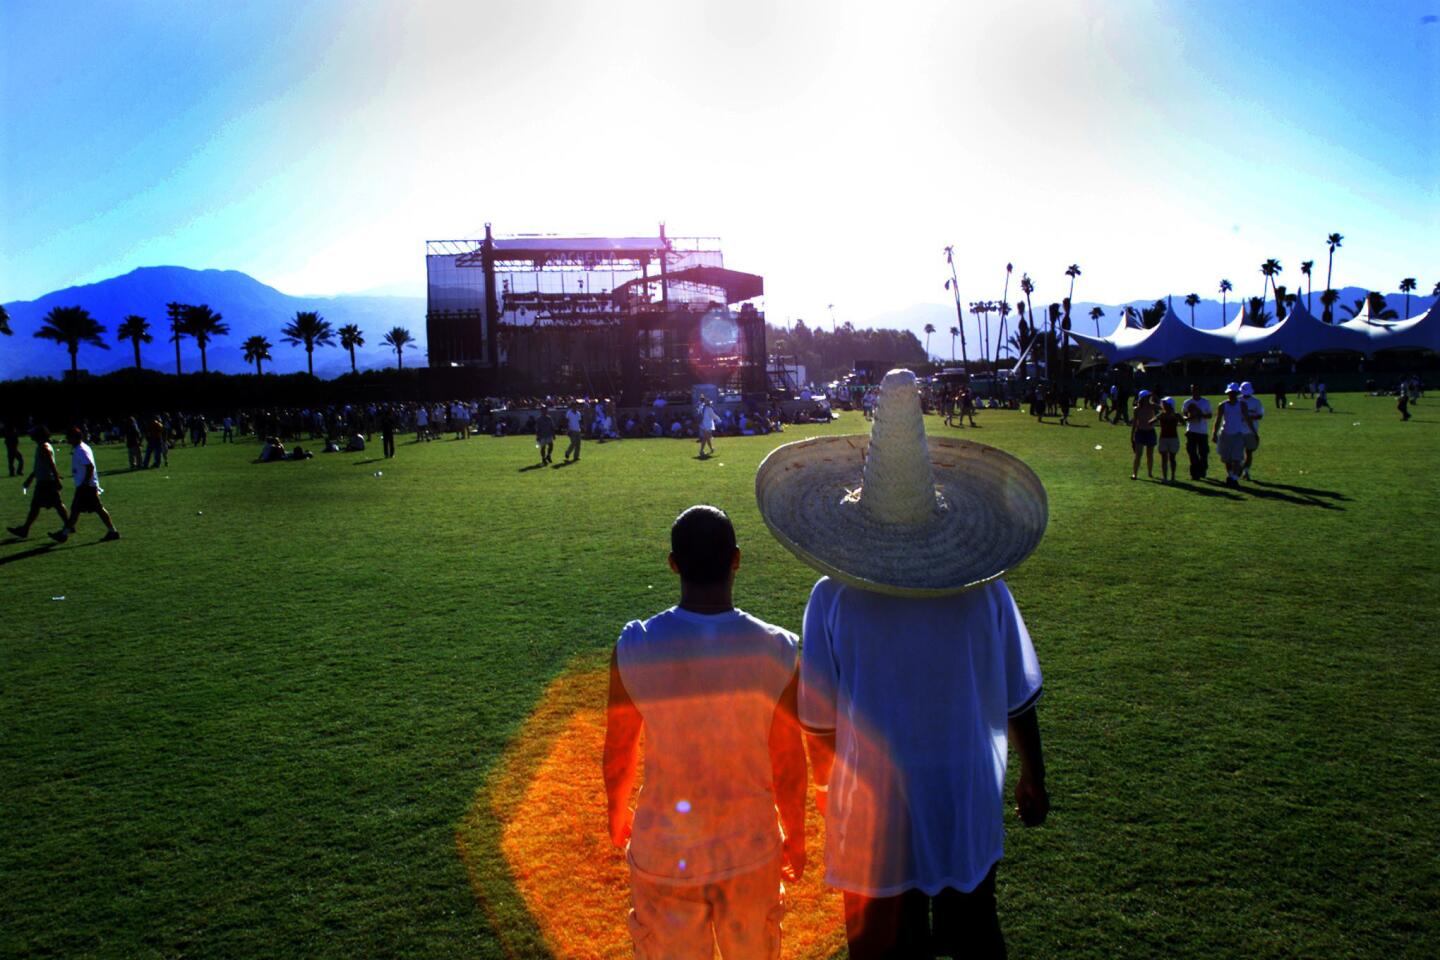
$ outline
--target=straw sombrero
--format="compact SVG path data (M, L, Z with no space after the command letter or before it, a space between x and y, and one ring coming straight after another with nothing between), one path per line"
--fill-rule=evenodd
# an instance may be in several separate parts
M1022 461L996 448L950 437L926 438L914 372L894 369L883 379L871 434L815 438L787 444L771 452L756 472L756 494L760 513L775 537L801 560L828 575L865 590L905 596L941 596L974 588L998 577L1024 560L1038 546L1048 519L1047 497L1039 478Z

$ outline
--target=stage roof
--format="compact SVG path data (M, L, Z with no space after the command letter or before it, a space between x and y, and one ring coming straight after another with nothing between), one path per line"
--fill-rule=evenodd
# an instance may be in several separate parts
M735 303L764 295L763 276L717 267L695 267L670 272L664 278L670 283L691 283L714 287L724 290L727 304ZM632 280L618 286L615 293L634 287L660 282L661 277L657 275Z

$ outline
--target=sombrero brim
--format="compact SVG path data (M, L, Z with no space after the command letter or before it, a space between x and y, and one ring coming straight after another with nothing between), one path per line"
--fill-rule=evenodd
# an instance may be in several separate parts
M861 483L869 436L818 437L784 445L771 452L756 472L756 493L760 514L774 536L803 562L830 576L862 589L894 595L925 597L960 593L998 578L1024 560L1041 541L1048 519L1047 495L1037 475L1020 460L994 447L950 437L927 437L936 486L946 506L930 521L914 527L876 522L859 503L847 498Z

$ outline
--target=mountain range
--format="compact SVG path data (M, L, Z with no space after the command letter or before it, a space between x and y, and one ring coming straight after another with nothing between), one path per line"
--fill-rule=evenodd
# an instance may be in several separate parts
M426 362L425 298L363 294L328 297L292 297L239 271L160 266L139 268L124 275L47 294L35 300L5 303L14 336L0 338L0 379L62 375L70 361L64 346L33 337L48 312L56 306L82 306L105 327L109 351L82 344L79 365L97 375L134 365L132 344L115 340L115 331L125 317L134 313L150 320L153 343L141 345L142 362L145 367L173 372L176 352L169 338L167 303L207 304L222 316L231 333L214 339L206 351L209 370L240 374L254 369L243 360L243 342L252 335L264 335L274 346L266 372L288 373L306 370L305 349L281 342L281 328L300 311L316 311L335 328L352 322L361 328L367 343L355 352L360 369L394 366L396 359L380 338L395 325L407 328L415 340L406 351L407 365L420 366ZM859 325L866 327L911 330L924 345L926 323L936 327L929 344L932 356L949 357L949 330L957 322L953 305L919 302L869 318ZM1114 331L1124 306L1149 307L1155 298L1112 304L1078 301L1073 310L1073 330L1084 333L1096 332L1089 311L1098 305L1106 312L1098 327L1103 335ZM315 373L322 377L334 377L350 371L349 353L337 347L315 349ZM1205 329L1222 326L1222 301L1205 298L1195 308L1196 325ZM200 370L199 348L188 338L182 341L181 366L186 373ZM978 354L979 333L967 305L965 329L970 356ZM1419 316L1437 300L1434 296L1410 295L1410 316ZM1352 304L1368 292L1360 287L1342 288L1339 304ZM1182 294L1173 296L1174 311L1185 321L1192 316ZM1387 304L1404 317L1404 295L1387 293ZM989 317L992 343L998 336L998 313ZM1241 300L1233 298L1228 301L1228 317L1234 317ZM1320 313L1318 292L1311 312ZM1044 304L1036 300L1036 309L1044 314Z
M243 360L243 342L252 335L263 335L274 345L265 372L303 372L307 369L304 347L283 344L280 331L299 311L316 311L336 329L351 322L361 328L367 344L355 351L360 369L394 366L397 358L381 339L394 326L406 327L415 339L405 350L406 367L425 364L426 334L424 297L370 296L300 297L288 295L239 271L160 266L139 268L121 276L49 293L35 300L5 303L14 336L0 338L0 380L32 376L61 376L70 366L65 346L33 337L48 312L56 306L83 306L104 328L109 351L82 344L79 353L79 367L98 375L135 364L132 344L116 340L115 331L126 316L136 313L150 321L153 342L140 346L143 366L173 373L176 350L170 340L167 303L208 304L230 328L230 334L213 339L206 351L209 370L228 373L253 372L254 367ZM338 347L315 348L315 375L330 378L350 371L349 353ZM192 339L181 341L181 368L186 373L200 370L200 354Z

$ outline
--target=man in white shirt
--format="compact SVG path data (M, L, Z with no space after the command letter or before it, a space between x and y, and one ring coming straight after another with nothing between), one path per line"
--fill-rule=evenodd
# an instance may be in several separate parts
M564 462L570 462L572 458L577 463L580 457L583 423L578 401L572 400L566 413L567 434L569 441L563 458Z
M1182 407L1182 415L1186 425L1186 451L1189 459L1191 479L1196 481L1204 479L1208 472L1209 445L1208 440L1208 421L1212 418L1213 413L1210 401L1202 396L1198 385L1192 384L1190 398L1186 400Z
M80 513L91 512L97 514L107 529L104 541L118 540L120 536L108 512L100 502L101 489L99 485L95 459L92 449L84 442L83 433L79 427L72 427L67 434L67 441L72 447L72 473L74 484L74 493L67 523L61 530L50 534L52 539L62 543L75 533Z
M1253 382L1247 381L1241 384L1241 397L1249 415L1244 442L1245 452L1243 464L1243 476L1246 481L1251 480L1251 468L1254 454L1260 443L1259 422L1265 415L1263 404L1254 393Z
M714 454L713 435L720 419L715 412L710 399L706 398L702 402L699 427L699 456L704 457Z
M800 880L805 866L804 818L805 758L796 712L796 637L733 607L733 583L741 560L730 518L715 507L693 506L672 524L669 567L680 576L680 605L624 627L612 656L604 763L611 842L627 851L633 904L629 920L637 958L710 960L716 944L724 960L779 957L782 879ZM633 811L628 804L638 775L642 729L644 736L644 783Z
M1222 402L1217 409L1211 436L1227 469L1226 486L1238 487L1245 455L1245 437L1248 431L1249 412L1247 407L1240 397L1240 386L1232 382L1226 386L1227 400Z

